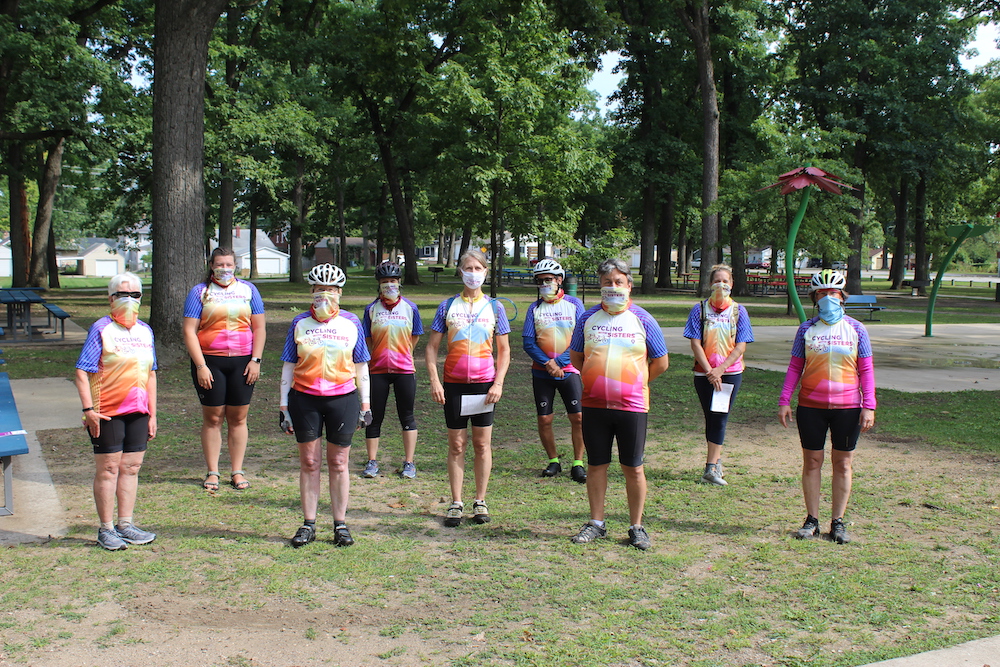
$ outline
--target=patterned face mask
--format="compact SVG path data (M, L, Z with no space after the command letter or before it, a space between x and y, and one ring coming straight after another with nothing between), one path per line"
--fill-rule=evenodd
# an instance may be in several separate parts
M111 305L111 318L120 325L126 328L130 328L136 324L140 304L140 300L129 297L121 297L113 301Z
M232 283L235 279L235 273L233 268L220 268L222 267L213 269L213 278L215 282L224 287Z
M630 292L627 287L601 287L601 294L602 306L609 314L618 314L622 312L627 308Z
M462 271L462 277L464 285L467 287L474 290L480 288L484 282L486 275L485 271Z
M718 282L711 285L712 293L708 300L710 305L717 310L722 310L728 307L731 303L730 294L731 296L731 286L725 282Z
M559 299L560 287L554 280L550 280L543 283L538 287L540 296L544 300L551 303Z
M339 310L339 301L341 296L340 292L329 290L324 290L313 294L313 304L311 310L314 319L321 322L327 322L338 314Z
M400 285L397 283L381 283L379 286L380 297L385 301L389 303L394 303L399 299L400 293Z

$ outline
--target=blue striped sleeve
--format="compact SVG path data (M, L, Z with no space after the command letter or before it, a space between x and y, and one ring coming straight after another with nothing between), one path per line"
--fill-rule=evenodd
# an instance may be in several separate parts
M110 316L105 316L94 323L89 329L88 334L75 367L88 373L95 373L99 371L99 366L103 349L103 339L102 334L103 330L111 321Z
M744 306L739 305L739 314L737 322L737 326L735 342L740 343L745 343L754 342L754 337L751 322L748 314Z
M446 300L440 303L437 310L431 326L431 330L441 333L447 333L447 326L446 317L447 313L445 312L448 302L447 298Z
M412 317L413 323L411 333L414 336L419 336L424 334L422 319L419 312L419 308L414 302L407 299L407 302L412 310Z
M251 291L250 307L252 315L264 314L265 311L263 302L259 291L254 284L243 280L250 287Z
M701 340L702 336L701 316L702 310L702 303L698 302L693 307L689 314L683 333L684 338L695 339Z
M660 326L647 311L638 307L633 307L633 311L637 316L643 325L646 335L647 354L649 358L657 358L665 356L668 352L664 337Z
M188 317L197 319L201 318L203 306L202 296L206 287L206 283L200 283L192 288L189 292L184 305L184 317Z
M358 338L353 353L353 359L354 363L370 362L371 357L369 352L360 320L353 313L343 312L340 313L347 319L353 322L358 331Z

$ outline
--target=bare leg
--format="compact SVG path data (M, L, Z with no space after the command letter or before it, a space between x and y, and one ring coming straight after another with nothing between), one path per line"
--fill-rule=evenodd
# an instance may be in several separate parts
M552 426L553 422L553 414L541 415L537 416L537 426L539 438L549 460L558 456L556 447L554 434Z
M100 522L109 523L114 520L115 501L118 485L119 470L123 453L120 452L104 454L95 454L95 474L93 488L95 503Z
M313 441L304 443L298 443L300 463L300 490L302 511L305 520L312 520L316 519L321 480L321 468L322 460L321 441L318 439Z
M249 405L243 406L225 406L225 412L227 427L227 443L231 464L231 471L243 470L244 460L248 442L248 435L247 418ZM245 476L237 475L235 481L239 483L245 481Z
M706 441L707 447L707 455L706 464L714 464L718 463L721 457L722 449L722 445L721 445Z
M492 468L492 454L491 441L493 426L481 427L472 426L472 433L474 452L474 471L476 492L475 499L485 500Z
M402 433L402 438L404 450L404 461L413 462L414 458L418 432L417 430L404 430Z
M631 467L622 465L621 468L625 477L626 489L629 508L630 520L630 525L642 525L642 519L644 511L644 505L647 494L647 484L644 472L644 466Z
M350 483L349 466L350 446L344 447L331 443L327 443L327 458L329 467L331 506L334 521L345 521L349 498Z
M137 497L138 475L144 459L145 451L123 453L120 460L117 481L116 495L118 503L118 517L132 517Z
M607 486L608 464L598 466L588 465L588 475L586 484L590 509L590 516L592 520L603 521L605 517L605 501Z
M202 406L203 420L201 431L201 440L207 471L218 471L221 446L221 430L225 415L226 406Z
M462 502L462 490L464 479L465 451L468 437L466 429L448 429L448 441L449 447L447 463L451 493L453 502Z
M568 416L571 426L571 431L572 443L574 454L574 460L585 461L585 446L583 438L582 413L568 414Z
M821 474L824 457L824 450L811 450L803 449L802 486L807 514L818 518L821 482Z
M380 438L366 438L366 448L368 460L377 460L378 449L379 449Z
M832 450L831 457L833 466L832 489L832 519L843 518L850 497L852 486L852 473L853 451L844 451Z

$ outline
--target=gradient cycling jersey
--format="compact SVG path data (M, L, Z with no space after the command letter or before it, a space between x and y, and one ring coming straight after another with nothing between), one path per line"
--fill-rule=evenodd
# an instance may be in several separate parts
M447 351L444 367L444 382L465 384L493 382L496 372L493 354L493 336L510 334L510 326L503 305L483 295L473 303L459 294L441 303L438 308L431 329L447 336Z
M137 321L129 330L120 325L109 316L105 316L92 325L75 367L88 373L94 409L101 414L111 417L135 413L149 413L147 386L150 372L157 369L153 332L145 322Z
M735 348L737 343L748 343L754 341L753 333L748 314L743 306L733 302L725 310L718 312L703 300L692 308L683 333L685 338L701 340L702 346L709 362L714 368L723 362ZM725 375L741 373L744 369L743 357L741 356L724 371ZM695 361L694 371L696 375L705 375L709 369L701 369Z
M217 356L249 356L252 352L251 315L264 314L263 302L256 287L251 283L236 279L228 287L223 287L214 282L200 283L191 289L185 301L184 317L200 319L197 336L204 355Z
M295 364L292 388L303 393L319 396L337 396L355 392L355 364L371 360L362 331L361 323L355 315L342 310L327 322L320 322L313 318L310 312L301 313L293 319L288 332L281 359Z
M580 373L569 361L569 346L577 321L584 311L583 303L574 296L565 295L553 303L540 299L529 305L522 333L523 347L532 359L533 376L545 378L550 377L544 366L549 359L555 359L565 373Z
M649 412L648 360L664 356L668 352L661 329L649 313L631 302L624 312L614 315L609 314L599 305L588 309L578 322L569 349L584 353L585 359L581 374L584 387L583 407L614 409L632 412Z
M801 406L824 409L875 408L874 376L872 362L872 350L867 331L860 322L845 315L840 321L832 325L827 324L817 317L808 320L800 326L794 339L790 362L779 405L788 405L797 380L802 381L797 402Z
M387 308L382 300L378 298L366 307L362 324L365 337L371 339L371 361L369 365L370 374L415 374L413 354L413 336L423 335L424 331L418 308L414 302L402 297L393 308Z

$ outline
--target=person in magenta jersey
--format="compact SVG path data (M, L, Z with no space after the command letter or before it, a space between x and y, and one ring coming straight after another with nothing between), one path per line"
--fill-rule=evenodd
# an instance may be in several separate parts
M208 472L202 484L207 491L218 491L220 483L219 463L222 439L222 423L227 422L227 444L231 463L230 484L236 490L244 490L250 487L243 466L248 440L247 416L254 386L259 376L265 342L266 324L263 302L254 284L235 278L235 255L231 249L217 248L211 253L206 280L191 289L185 302L183 330L185 345L191 360L191 377L202 405L201 443Z
M736 399L741 384L744 367L743 358L747 343L754 341L750 319L744 307L734 302L730 296L733 284L731 266L719 264L712 267L710 277L711 293L709 298L696 304L691 310L683 335L689 339L694 359L694 385L705 416L706 428L707 458L701 482L719 486L728 485L723 476L721 457L728 417ZM714 413L711 409L714 391L721 391L723 384L732 386L729 404L730 411Z
M92 324L78 359L75 382L82 405L83 421L92 442L96 468L93 491L100 523L97 542L102 548L114 551L126 549L129 544L146 544L155 540L156 534L139 528L133 522L137 494L138 478L149 440L155 437L157 430L156 360L153 333L149 326L138 319L142 288L141 279L134 274L128 272L112 277L108 288L111 313ZM113 520L117 498L117 524Z
M822 469L827 431L832 443L831 457L833 465L831 540L841 544L851 541L845 527L844 518L851 491L853 454L860 434L872 428L875 418L876 401L872 349L867 331L861 322L845 315L843 306L846 281L842 273L824 268L811 278L810 297L819 310L819 315L806 321L798 328L793 344L790 361L779 402L778 418L784 428L792 421L791 398L796 386L800 385L796 418L803 453L802 486L807 514L804 524L794 535L801 540L819 535L819 509Z
M425 354L432 398L444 407L448 438L448 469L452 502L446 513L443 525L454 528L462 523L464 513L463 488L468 423L471 419L474 456L475 493L472 521L481 524L491 521L486 496L492 465L491 437L494 413L492 408L502 397L504 380L510 364L509 334L511 329L504 309L499 302L483 295L482 287L487 275L488 261L484 253L471 248L460 257L458 267L461 272L464 286L462 292L440 303L433 321ZM443 384L439 379L437 363L439 345L447 334ZM493 356L494 337L496 341L496 363Z
M399 473L403 479L413 479L417 476L414 458L417 439L417 425L414 414L416 384L413 351L424 329L417 305L400 295L401 266L386 260L375 268L379 296L366 307L362 324L372 359L369 366L372 389L372 404L373 420L366 430L366 443L368 460L363 472L363 477L372 478L379 476L380 470L377 458L382 424L386 414L389 392L393 388L397 414L402 430L404 457Z
M351 442L355 430L371 424L369 369L370 355L366 345L361 323L356 316L341 309L339 304L346 276L340 268L330 264L320 264L311 269L308 280L311 285L312 305L309 311L299 314L292 320L281 357L283 363L279 400L280 427L287 433L295 435L299 450L301 503L304 521L290 541L292 547L299 548L315 540L323 454L322 437L325 429L331 503L334 525L334 546L348 547L355 542L345 522L350 488L349 463Z
M630 521L629 544L641 550L650 549L651 541L642 523L647 488L643 464L648 412L650 408L648 383L667 370L669 364L667 347L661 329L649 313L634 304L630 298L633 282L629 267L621 260L613 258L601 263L597 270L601 288L601 303L589 309L579 318L569 347L571 364L580 370L583 384L583 431L588 460L587 490L591 518L571 540L582 545L606 537L605 502L613 444L617 441L619 462L625 479Z
M532 270L539 292L539 299L528 307L522 334L522 347L532 360L532 385L536 408L538 433L548 459L547 464L542 473L542 477L552 477L562 472L553 430L553 404L557 391L565 407L570 424L574 457L570 478L579 483L585 483L587 478L583 460L584 452L582 425L582 384L579 372L570 362L569 344L577 321L584 311L582 302L576 297L565 295L562 286L565 272L560 264L553 259L546 258L537 262Z

